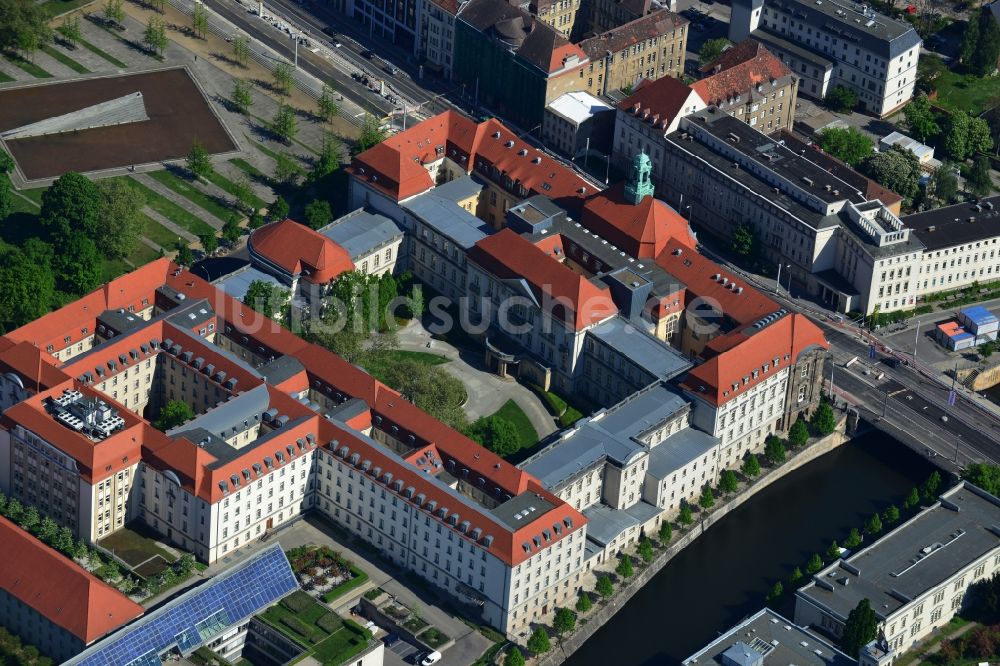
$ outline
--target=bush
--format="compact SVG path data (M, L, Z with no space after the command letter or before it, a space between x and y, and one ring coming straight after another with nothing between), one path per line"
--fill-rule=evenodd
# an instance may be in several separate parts
M369 600L374 600L380 596L384 591L380 588L376 587L365 592L364 597Z
M306 624L294 616L286 616L281 618L280 622L296 633L308 639L312 636L313 630Z
M341 619L334 613L330 612L331 613L326 613L317 619L315 623L318 627L331 634L340 629L343 623Z
M368 580L368 574L353 566L349 567L353 577L330 590L323 595L323 600L328 603L338 598L347 592L358 587Z
M449 641L450 637L445 634L435 627L431 627L420 635L420 639L430 647L435 648L439 647Z
M282 600L281 604L294 613L300 613L314 604L314 600L306 593L299 590L289 595Z

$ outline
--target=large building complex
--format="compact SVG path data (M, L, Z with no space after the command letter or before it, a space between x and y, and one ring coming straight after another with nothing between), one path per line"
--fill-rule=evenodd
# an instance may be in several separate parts
M822 100L833 87L844 86L857 91L860 108L881 118L907 104L914 92L921 39L912 25L878 13L865 4L832 0L818 2L807 0L736 0L733 4L729 32L730 41L739 42L751 36L764 44L783 60L801 80L800 93Z
M961 609L970 585L995 575L1000 565L1000 532L997 527L1000 510L1000 500L965 481L943 493L939 500L908 521L846 559L839 560L814 575L812 581L796 592L795 621L839 638L849 614L863 598L868 600L878 619L880 633L885 636L888 647L897 653L904 652L937 628L945 625Z

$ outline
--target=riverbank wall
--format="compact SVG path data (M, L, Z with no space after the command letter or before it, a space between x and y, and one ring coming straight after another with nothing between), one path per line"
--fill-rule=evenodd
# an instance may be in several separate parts
M701 514L702 518L673 539L667 548L657 552L651 563L641 570L608 600L598 603L592 611L579 621L577 628L563 639L553 641L552 650L531 663L538 666L558 666L566 660L603 626L675 556L705 532L714 524L776 481L849 441L851 437L845 434L846 419L842 419L836 432L816 441L792 455L779 467L769 471L744 488L736 495L723 501L719 501L713 509Z

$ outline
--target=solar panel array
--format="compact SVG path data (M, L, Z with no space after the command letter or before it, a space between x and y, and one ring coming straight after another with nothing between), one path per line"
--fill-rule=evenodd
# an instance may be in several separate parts
M176 646L185 656L234 625L259 612L299 587L279 543L274 545L141 618L136 622L98 643L65 664L80 666L160 666L159 654Z

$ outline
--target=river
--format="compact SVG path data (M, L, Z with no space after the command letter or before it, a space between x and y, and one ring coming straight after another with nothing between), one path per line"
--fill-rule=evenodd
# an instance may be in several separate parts
M933 471L931 464L898 442L877 432L849 443L781 479L717 523L674 558L603 627L568 660L568 666L619 666L677 664L711 641L717 634L759 609L775 580L786 580L795 566L802 566L814 552L824 553L833 539L842 541L853 526L860 528L869 516L893 503L899 506L910 489L924 480ZM793 595L787 591L779 611L792 620Z

